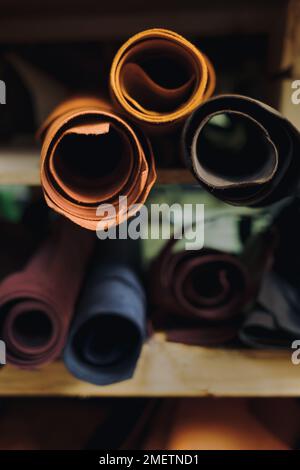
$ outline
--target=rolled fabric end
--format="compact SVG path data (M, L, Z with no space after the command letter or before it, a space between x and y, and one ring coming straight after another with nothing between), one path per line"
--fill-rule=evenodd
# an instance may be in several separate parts
M91 233L83 230L68 221L63 220L44 242L29 261L24 269L5 278L0 285L0 335L6 344L8 362L22 368L36 368L44 365L59 357L65 344L68 331L80 287L84 277L85 269L94 245L94 241Z
M48 206L83 227L92 230L104 230L119 224L136 213L145 201L156 179L156 173L152 149L148 140L141 131L116 114L105 101L89 97L78 97L62 103L46 120L39 133L42 140L40 174L44 195ZM124 206L119 202L122 195L127 198Z
M265 206L292 194L296 191L299 184L300 160L297 155L300 149L300 136L295 127L275 110L261 102L248 97L237 95L220 95L209 100L198 108L186 122L182 136L182 150L184 161L201 185L216 197L232 205L247 206Z
M105 385L132 378L147 332L146 323L146 305L145 294L140 282L134 273L129 267L115 263L95 266L88 277L86 286L81 296L76 315L68 339L64 354L64 360L67 367L73 375L82 380L98 385Z
M163 327L165 322L168 326L168 336L171 340L195 344L218 344L232 339L237 334L236 319L241 313L248 300L249 282L248 273L240 261L235 256L211 249L207 249L176 252L171 252L175 240L171 240L163 250L158 259L154 261L150 274L150 295L157 312L155 316L154 322ZM183 327L178 329L176 322L183 323Z
M290 349L293 341L300 337L299 304L300 300L298 290L272 270L265 275L261 285L256 304L252 310L247 315L239 332L239 337L242 342L248 346L256 348L267 349Z
M139 33L133 36L119 49L113 61L110 74L110 85L112 96L119 106L135 120L146 125L149 129L167 125L173 125L181 121L193 112L195 108L212 95L216 81L214 69L209 59L192 44L183 37L176 33L165 29L154 28Z

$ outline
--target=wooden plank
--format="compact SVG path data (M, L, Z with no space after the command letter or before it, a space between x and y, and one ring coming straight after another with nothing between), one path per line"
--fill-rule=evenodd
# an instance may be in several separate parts
M161 396L216 396L220 397L255 396L276 396L280 397L293 396L300 396L300 366L296 366L291 363L291 354L287 352L217 349L212 349L165 342L164 337L158 333L145 346L133 379L117 384L101 387L82 382L72 377L61 362L57 362L38 371L29 371L19 370L11 366L4 366L0 372L0 396L72 396L76 397L105 396L146 396L150 397Z
M15 148L6 147L0 149L0 185L31 185L35 186L40 184L39 171L39 154L38 150L27 148L23 148L19 147Z
M39 153L38 149L22 148L18 147L13 148L8 147L4 148L0 148L0 185L26 185L35 186L40 185L39 168ZM158 169L158 175L157 184L197 184L192 174L187 169L181 168L183 169Z

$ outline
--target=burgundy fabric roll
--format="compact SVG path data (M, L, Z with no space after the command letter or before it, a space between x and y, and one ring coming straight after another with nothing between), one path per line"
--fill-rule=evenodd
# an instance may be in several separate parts
M53 231L29 261L23 270L13 274L4 279L0 286L0 336L6 342L8 362L24 368L34 368L50 362L59 356L64 346L74 307L85 272L86 266L93 248L93 234L78 227L68 221L59 220Z
M248 299L249 282L247 272L235 256L211 249L191 250L176 252L172 250L176 241L171 238L151 267L150 282L150 296L155 308L154 325L159 328L166 328L168 340L190 344L218 344L229 340L236 336L237 330L237 319Z

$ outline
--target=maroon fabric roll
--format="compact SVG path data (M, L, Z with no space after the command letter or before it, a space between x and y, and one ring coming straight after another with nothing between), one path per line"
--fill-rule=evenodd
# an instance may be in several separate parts
M7 352L7 361L20 367L27 368L34 368L50 362L59 356L64 346L74 307L83 279L86 266L93 248L94 237L92 233L80 228L66 220L59 220L53 231L29 261L24 269L5 278L0 285L0 336L6 342Z
M172 341L181 342L189 344L219 344L230 340L237 335L238 322L237 318L248 300L249 282L247 272L239 260L235 256L211 249L193 250L174 252L173 248L176 240L172 239L166 245L152 266L150 278L150 297L154 303L155 313L153 319L155 328L167 329L167 338Z

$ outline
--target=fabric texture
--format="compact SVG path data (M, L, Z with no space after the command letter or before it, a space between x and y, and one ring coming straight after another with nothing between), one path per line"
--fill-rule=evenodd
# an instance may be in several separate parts
M277 243L265 248L263 255L269 250L269 263L262 277L260 285L257 290L256 301L252 308L247 314L239 334L240 339L249 346L256 348L291 348L292 342L300 337L300 266L298 257L299 231L297 221L300 214L300 206L298 198L280 210L278 214L273 221L270 229L274 234ZM259 244L256 236L252 245Z
M65 344L71 319L74 311L75 304L85 273L86 267L93 249L94 239L92 233L88 232L65 220L59 220L55 228L30 259L22 270L6 277L0 285L0 326L1 338L5 341L7 350L7 361L22 368L33 368L41 366L58 358Z
M64 353L64 361L70 372L80 379L99 385L104 385L128 379L133 375L142 346L147 334L146 311L146 301L144 289L134 269L134 250L138 252L138 242L129 240L107 240L99 243L99 250L89 274L78 305L76 314Z
M248 97L237 95L222 95L211 99L199 107L187 121L182 134L183 159L201 185L216 197L230 204L244 206L265 206L297 192L299 186L300 160L298 156L300 149L300 135L295 127L275 110L263 103Z
M147 138L134 126L115 113L107 102L96 98L79 97L64 102L53 111L41 128L39 134L42 140L40 172L45 199L49 207L85 228L95 231L99 226L99 222L105 220L100 229L107 229L120 223L136 213L147 197L156 179L156 173L151 146ZM127 196L127 206L120 205L119 196ZM106 214L105 205L111 205L115 213ZM101 203L104 206L100 212L96 210Z
M145 125L150 129L156 129L160 126L166 127L180 122L190 114L193 110L213 93L215 86L215 73L213 67L208 58L186 39L172 31L157 28L144 31L132 36L119 50L115 56L112 65L110 75L110 84L112 96L121 108L135 120Z
M167 243L158 257L153 263L150 272L150 298L156 312L153 319L155 327L167 329L167 339L192 344L219 344L230 340L236 336L238 320L248 299L249 280L247 272L237 257L216 250L210 249L175 251L174 247L176 242L173 238Z

